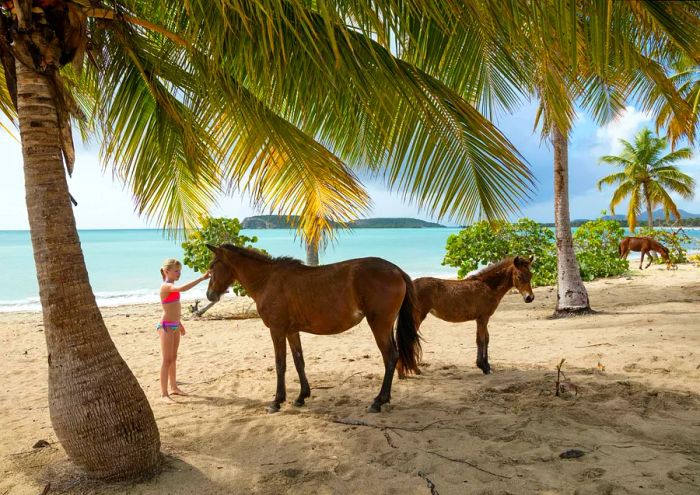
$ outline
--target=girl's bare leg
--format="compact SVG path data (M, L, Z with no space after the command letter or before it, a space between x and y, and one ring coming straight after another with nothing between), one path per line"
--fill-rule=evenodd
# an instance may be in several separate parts
M169 370L173 362L174 362L172 353L173 349L174 332L168 332L164 329L160 329L159 332L162 356L162 363L160 373L161 397L171 402L175 402L170 397L168 393L168 388Z
M171 390L171 394L176 395L188 395L181 390L180 390L177 384L176 375L176 367L177 355L181 336L179 331L173 333L174 337L173 342L172 354L173 358L169 370L169 381Z

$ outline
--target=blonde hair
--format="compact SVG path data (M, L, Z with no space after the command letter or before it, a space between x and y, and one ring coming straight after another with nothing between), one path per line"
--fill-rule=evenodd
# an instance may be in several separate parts
M182 267L182 265L179 260L173 258L169 258L163 261L160 271L163 281L167 280L166 279L165 272L166 269L171 269L177 267Z

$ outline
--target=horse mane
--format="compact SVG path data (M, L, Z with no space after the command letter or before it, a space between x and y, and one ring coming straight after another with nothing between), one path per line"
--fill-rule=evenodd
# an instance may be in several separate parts
M481 280L485 282L492 278L495 275L499 275L503 268L508 266L513 265L514 257L508 257L497 262L487 266L480 269L475 273L465 278L465 280Z
M265 253L255 250L226 243L221 245L220 248L223 248L250 259L263 262L279 264L291 266L304 266L303 262L295 258L287 256L277 257L273 257Z
M658 247L667 257L669 255L669 251L668 248L655 239L651 238L651 243L654 248Z

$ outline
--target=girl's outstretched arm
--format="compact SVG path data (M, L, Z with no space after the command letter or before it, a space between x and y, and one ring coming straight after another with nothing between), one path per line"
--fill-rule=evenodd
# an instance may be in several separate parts
M184 292L192 288L203 281L211 277L209 270L204 275L192 281L187 283L180 286L176 286L173 284L164 284L164 288L170 292Z

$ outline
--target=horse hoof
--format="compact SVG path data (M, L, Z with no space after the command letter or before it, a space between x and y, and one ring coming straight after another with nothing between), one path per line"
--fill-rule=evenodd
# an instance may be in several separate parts
M368 412L373 413L380 413L381 411L381 405L374 403L368 407Z
M305 403L304 399L296 399L293 403L294 406L297 407L301 407L305 405Z
M272 414L276 413L280 411L280 405L278 404L270 404L266 409L268 414Z

